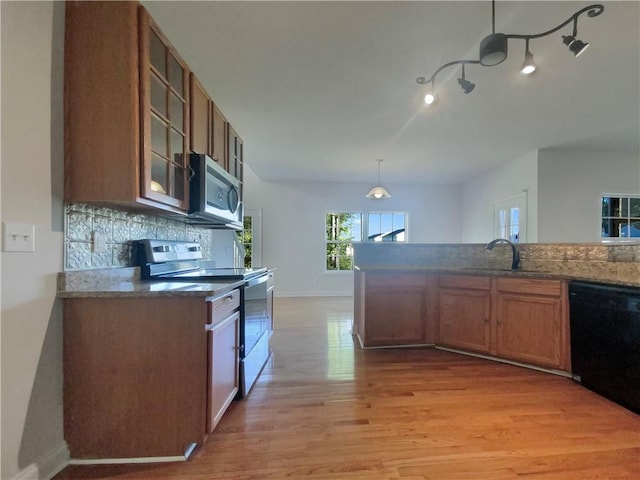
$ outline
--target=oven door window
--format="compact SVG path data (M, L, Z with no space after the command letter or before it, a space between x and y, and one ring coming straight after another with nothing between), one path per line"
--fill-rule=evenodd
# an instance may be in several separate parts
M245 311L244 332L244 350L245 356L248 355L268 329L267 300L267 282L263 282L246 288L244 306Z

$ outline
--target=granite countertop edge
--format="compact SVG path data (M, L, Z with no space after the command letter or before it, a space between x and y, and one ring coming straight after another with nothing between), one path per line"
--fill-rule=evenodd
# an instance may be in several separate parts
M530 278L549 279L573 281L582 281L633 287L640 287L640 278L636 281L626 279L594 278L582 275L539 271L527 270L516 270L496 268L465 267L428 266L422 265L357 265L353 268L360 271L384 272L385 271L448 274L460 274L472 276L501 276L519 278Z
M135 281L123 281L101 286L90 285L69 289L58 290L57 297L62 299L83 298L103 298L176 297L214 297L228 292L243 285L245 281L225 282L157 282Z

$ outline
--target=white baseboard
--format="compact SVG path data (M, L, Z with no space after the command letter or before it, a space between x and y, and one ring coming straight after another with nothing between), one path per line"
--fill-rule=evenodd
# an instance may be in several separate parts
M285 297L353 297L353 293L351 292L337 291L339 292L320 292L316 291L308 292L283 292L276 289L274 295L276 298Z
M67 444L63 442L46 454L38 461L29 465L20 471L12 480L49 480L57 474L69 464L69 452Z
M39 474L39 470L36 464L32 464L27 467L21 470L14 478L14 480L40 480Z

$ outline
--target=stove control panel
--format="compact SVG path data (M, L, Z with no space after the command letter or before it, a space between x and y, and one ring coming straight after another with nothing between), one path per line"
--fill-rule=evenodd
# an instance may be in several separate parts
M140 240L139 243L144 252L146 263L155 263L171 261L186 260L199 260L203 258L201 246L196 242L157 240L146 239L148 240Z

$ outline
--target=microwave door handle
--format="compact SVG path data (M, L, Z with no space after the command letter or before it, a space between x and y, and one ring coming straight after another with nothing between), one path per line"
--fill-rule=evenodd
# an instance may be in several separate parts
M237 190L235 186L231 186L231 188L229 189L227 197L228 207L231 213L235 213L238 208L239 204L239 195Z

